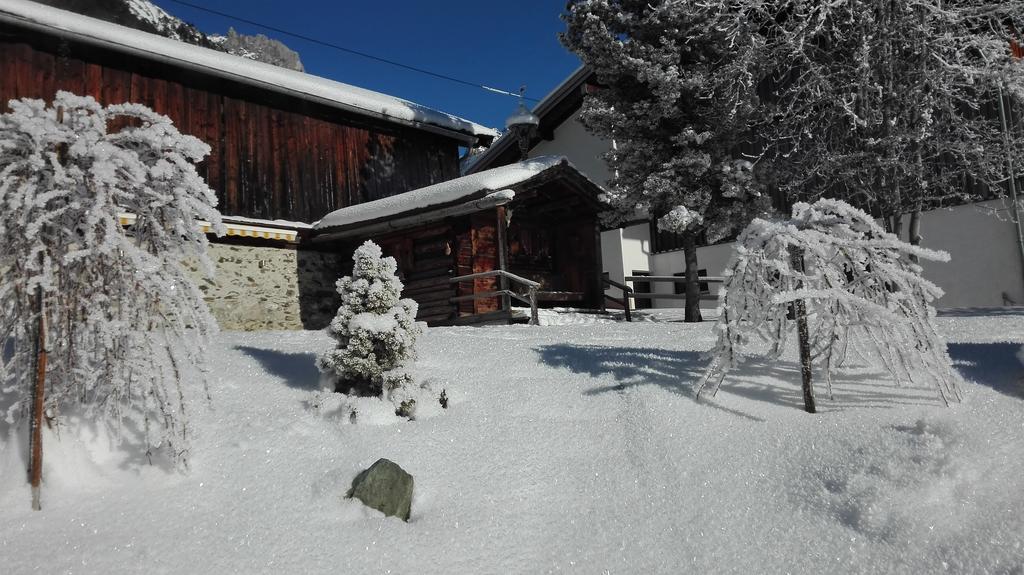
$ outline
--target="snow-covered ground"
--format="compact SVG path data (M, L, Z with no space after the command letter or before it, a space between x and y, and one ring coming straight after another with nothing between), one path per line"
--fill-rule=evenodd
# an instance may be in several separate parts
M47 443L43 512L30 512L22 446L7 439L0 454L0 562L3 573L263 573L275 572L392 573L633 573L736 572L1021 573L1024 569L1024 391L1018 351L1024 341L1024 316L1017 312L980 316L966 311L939 318L954 359L967 379L964 403L945 408L930 389L895 388L874 368L853 369L836 387L835 401L820 399L818 415L803 413L794 358L777 365L754 360L728 378L714 401L694 403L690 389L704 367L699 354L713 346L711 326L659 321L600 323L593 316L557 325L433 329L423 336L416 376L451 397L450 408L412 422L355 425L308 407L318 380L313 357L333 342L320 332L226 333L218 339L211 405L195 410L197 433L189 474L144 464L145 457L130 449L113 449L65 430ZM355 474L381 457L393 459L416 477L415 499L409 524L341 499Z

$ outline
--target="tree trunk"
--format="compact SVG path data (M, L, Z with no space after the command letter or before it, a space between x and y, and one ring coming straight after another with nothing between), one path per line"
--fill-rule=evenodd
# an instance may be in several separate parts
M45 301L43 289L40 285L37 289L37 307L38 319L37 336L36 379L32 395L32 406L30 422L30 458L29 475L32 497L32 509L41 511L42 447L42 427L45 422L45 391L47 360L47 330ZM66 162L68 146L62 143L56 146L57 161L63 166ZM56 109L56 121L61 124L64 119L64 111L62 107ZM40 265L45 264L45 254L40 253Z
M697 255L696 236L692 233L686 233L683 238L684 256L686 266L685 277L685 307L684 322L702 322L700 306L700 290Z
M920 229L921 209L918 205L911 214L908 229L909 243L914 246L920 246L922 238L920 234ZM917 264L920 259L916 256L912 255L910 259Z
M32 498L32 509L41 510L42 445L42 427L44 423L45 411L45 384L47 360L47 336L46 313L42 287L38 291L38 312L36 372L36 379L32 396L32 407L30 423L30 465L29 470Z
M802 388L805 410L809 413L815 413L816 409L813 391L810 347L806 303L803 299L798 299L793 302L793 309L797 325L799 351L802 379ZM789 249L792 269L800 274L804 273L803 251L791 245ZM794 288L799 289L803 288L803 282L799 280Z
M901 213L891 216L891 223L889 231L895 235L902 240L902 219L903 217Z

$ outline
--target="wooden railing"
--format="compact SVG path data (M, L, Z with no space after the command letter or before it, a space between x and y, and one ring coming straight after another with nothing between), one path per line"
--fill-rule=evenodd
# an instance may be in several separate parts
M603 272L602 277L602 281L605 287L614 287L620 289L623 294L621 298L617 298L604 292L604 298L617 303L623 306L626 321L631 323L631 311L630 298L633 291L633 288L617 281L610 279L608 272Z
M627 276L623 279L627 282L662 282L685 283L685 277L681 276ZM630 297L642 299L685 299L685 294L648 292L636 292L634 291ZM698 282L703 283L720 283L724 282L724 277L716 276L698 276ZM717 294L701 294L700 300L710 301L719 299Z
M490 277L502 277L512 282L520 284L526 287L528 291L526 296L509 289L503 289L454 297L448 300L452 303L497 297L501 296L505 298L514 298L530 306L531 312L529 325L539 325L537 302L537 292L541 284L503 270L491 270L457 277L450 279L450 283L455 283Z
M642 299L685 299L685 294L650 292L636 292L633 287L610 279L606 273L601 277L605 287L614 287L619 289L624 293L620 299L606 293L604 297L623 306L626 321L631 321L631 300ZM662 282L685 283L685 277L679 276L625 276L624 281L629 282ZM698 281L702 283L724 283L724 277L716 276L699 276ZM718 299L717 294L701 294L700 299L705 301Z

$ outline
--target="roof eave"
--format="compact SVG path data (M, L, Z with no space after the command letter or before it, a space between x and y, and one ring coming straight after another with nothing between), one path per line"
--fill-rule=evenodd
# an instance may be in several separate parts
M514 193L502 194L508 190L482 190L459 200L381 218L326 228L313 230L312 243L324 243L404 230L446 219L478 212L509 203L514 197Z

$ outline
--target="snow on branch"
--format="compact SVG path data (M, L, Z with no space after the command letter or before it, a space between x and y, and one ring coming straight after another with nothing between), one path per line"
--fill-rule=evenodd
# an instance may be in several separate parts
M769 343L770 355L778 359L800 315L799 306L805 306L808 343L805 368L815 364L825 370L830 396L832 376L845 362L850 351L877 359L899 384L920 379L934 384L943 402L959 401L958 377L952 368L944 343L935 330L933 301L942 296L942 290L921 276L921 267L913 260L949 261L949 254L913 246L884 231L870 215L839 200L821 199L812 204L797 203L789 221L754 220L740 235L735 252L724 274L725 280L720 296L717 345L711 353L711 363L696 393L714 395L728 372L743 361L753 340Z
M60 91L51 106L41 100L11 100L11 112L0 116L0 245L0 345L6 352L0 359L0 395L8 394L8 421L24 410L32 394L37 348L42 345L49 353L45 371L47 412L54 418L69 410L83 410L89 419L110 424L149 455L159 448L183 462L188 450L187 399L181 383L187 379L204 379L204 349L217 326L185 266L187 258L212 272L206 253L207 239L198 221L205 220L216 233L223 232L214 194L193 166L210 151L201 140L180 133L169 119L139 104L101 105L92 98ZM119 213L135 213L134 223L122 227Z
M413 299L401 299L403 284L397 276L397 261L392 257L383 257L381 247L368 240L353 253L353 273L338 280L337 287L342 303L328 330L328 334L337 341L336 346L319 356L317 365L323 375L322 384L327 390L366 396L391 397L393 393L409 386L413 382L407 368L415 358L416 339L423 329L415 322L418 306Z

